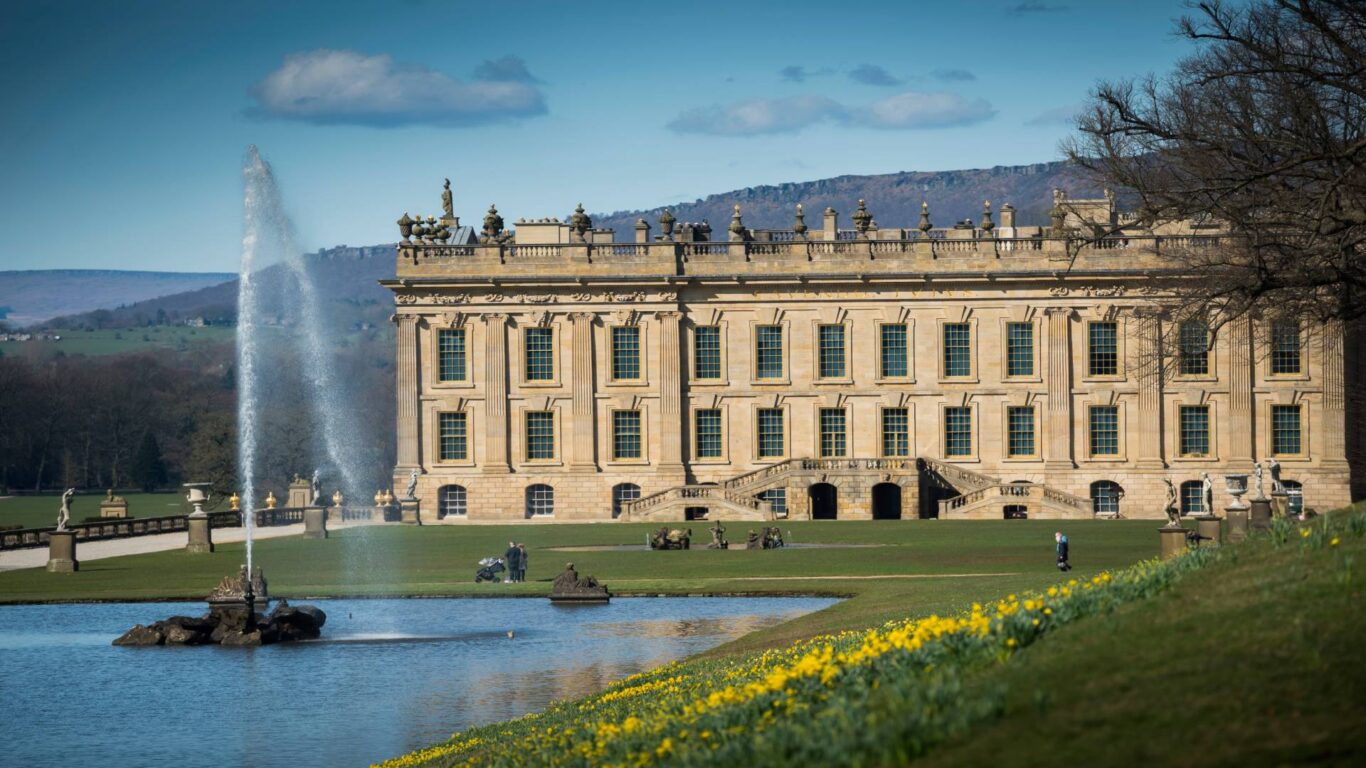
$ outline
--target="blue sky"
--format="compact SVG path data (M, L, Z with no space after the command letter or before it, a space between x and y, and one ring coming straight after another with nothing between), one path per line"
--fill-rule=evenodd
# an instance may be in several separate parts
M982 167L1056 160L1067 117L1097 80L1166 71L1185 50L1170 34L1181 3L1155 0L963 0L959 2L528 2L10 2L0 9L0 147L6 157L0 183L0 269L93 268L217 271L235 269L241 240L241 162L246 145L256 143L275 169L304 245L310 248L392 242L401 212L438 212L441 178L452 177L458 215L475 223L493 201L507 219L566 214L580 201L591 211L651 207L745 186L855 174Z

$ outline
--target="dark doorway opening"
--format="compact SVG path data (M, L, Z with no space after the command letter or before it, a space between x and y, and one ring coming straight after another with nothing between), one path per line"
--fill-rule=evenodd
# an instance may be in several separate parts
M838 489L834 485L827 483L817 483L810 486L808 490L810 505L811 518L815 520L833 520L838 518Z
M1028 509L1027 505L1012 504L1004 506L1003 515L1004 519L1028 519Z
M709 512L709 507L687 507L685 510L685 520L690 521L698 521L707 519Z
M899 520L902 516L902 490L899 485L892 483L879 483L872 488L872 515L874 520Z

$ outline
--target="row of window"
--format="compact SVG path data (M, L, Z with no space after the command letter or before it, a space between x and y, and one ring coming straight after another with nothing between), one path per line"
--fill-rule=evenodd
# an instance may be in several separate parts
M1211 456L1211 414L1209 405L1181 405L1178 409L1177 453L1184 457ZM1088 409L1088 449L1091 457L1119 457L1121 453L1119 405L1091 405ZM973 410L970 406L950 406L943 409L943 456L949 459L975 456ZM1303 454L1302 409L1300 405L1271 405L1271 454L1293 456ZM642 411L621 409L611 411L611 456L616 461L643 459ZM1038 453L1036 409L1032 406L1007 406L1006 411L1006 456L1011 457L1035 457ZM724 417L720 408L704 408L693 411L694 454L700 460L725 458ZM758 408L755 417L757 459L776 459L788 456L785 412L783 408ZM438 414L438 460L445 462L469 461L468 413L457 411ZM882 457L912 457L910 413L907 407L881 408L880 439ZM553 411L531 410L524 413L526 456L529 461L555 460L555 419ZM819 451L822 458L847 457L849 444L847 408L819 408L817 418Z
M1092 501L1094 514L1115 516L1120 513L1120 504L1124 494L1123 488L1117 483L1107 480L1093 482L1090 487L1090 497ZM1181 482L1179 488L1180 510L1182 515L1195 515L1204 514L1213 510L1206 510L1202 482L1198 480ZM1302 486L1298 481L1287 480L1283 482L1287 489L1298 491Z
M469 508L468 490L462 485L446 485L439 488L437 516L439 520L448 517L467 517ZM552 486L545 484L532 484L525 489L525 514L529 517L552 517L555 510L555 492ZM612 488L613 517L619 517L623 503L638 500L641 496L641 487L632 483L621 483Z
M1116 321L1094 321L1087 324L1087 374L1094 378L1120 375L1119 327ZM942 371L946 379L969 379L975 375L971 323L959 322L942 324ZM610 327L610 375L613 381L638 381L642 379L641 327L635 326ZM1180 375L1201 376L1210 374L1211 333L1207 322L1191 321L1181 323L1178 330L1178 368ZM880 324L878 373L881 379L902 379L910 377L910 327L903 323ZM555 339L552 327L526 327L523 337L524 378L528 382L553 382L555 378ZM846 328L842 323L817 326L817 378L841 381L849 376ZM754 375L756 380L783 380L787 372L782 325L757 325L754 333ZM706 324L693 329L692 378L700 382L723 380L722 327ZM1005 329L1006 377L1036 377L1034 326L1033 322L1008 322ZM469 381L469 358L465 328L441 329L437 332L438 376L441 382ZM1299 325L1294 322L1274 322L1271 327L1270 370L1273 375L1293 375L1302 373L1302 351Z

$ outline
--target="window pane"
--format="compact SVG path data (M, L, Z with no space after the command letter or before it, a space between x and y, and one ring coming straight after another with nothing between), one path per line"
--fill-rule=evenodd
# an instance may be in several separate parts
M1007 411L1008 429L1008 456L1031 456L1035 454L1035 430L1034 409L1030 407L1009 407Z
M1118 406L1092 406L1090 410L1090 454L1094 456L1119 456L1118 423Z
M537 516L548 516L554 514L554 488L547 485L539 484L528 487L526 493L526 507L528 515Z
M775 515L785 516L787 512L786 499L786 488L774 488L762 492L757 495L758 500L770 502Z
M883 455L889 457L903 457L910 456L908 408L885 408L882 412L882 447Z
M721 458L723 454L722 419L720 409L700 409L695 412L696 426L696 454L698 458Z
M554 377L553 329L547 328L527 328L525 340L526 381L552 381Z
M463 461L468 459L467 424L467 414L463 412L441 412L439 416L438 432L439 452L438 460L443 461Z
M758 379L779 379L783 377L783 363L782 330L781 326L774 325L756 326L756 373Z
M636 459L641 458L641 419L640 412L636 410L618 410L613 412L613 454L615 459Z
M1179 414L1179 454L1186 455L1205 456L1209 455L1209 410L1207 406L1181 406Z
M440 329L438 333L439 371L439 380L443 382L455 382L467 380L465 329Z
M616 380L640 380L640 343L639 328L634 326L612 328L612 378Z
M1091 489L1091 496L1093 503L1093 510L1094 514L1117 515L1120 511L1120 500L1123 494L1122 488L1117 484L1111 481L1099 481L1092 484Z
M1204 506L1203 489L1200 481L1188 481L1182 483L1180 487L1180 509L1182 515L1198 515L1205 513Z
M1089 324L1089 376L1109 376L1118 374L1117 327L1116 322L1094 322Z
M881 348L880 369L882 378L903 378L908 376L908 339L907 326L903 324L887 324L881 326Z
M722 378L721 371L721 357L720 326L699 326L694 331L694 378L701 380L718 380Z
M1296 321L1276 321L1272 326L1271 373L1276 374L1301 374L1301 344L1299 326Z
M1301 408L1296 405L1272 405L1272 453L1279 455L1297 455L1302 453L1301 424Z
M785 441L783 417L783 409L759 409L758 414L758 423L759 439L758 454L759 458L773 458L785 455Z
M1183 375L1205 375L1209 373L1209 326L1203 321L1188 321L1180 324L1179 337L1179 372Z
M1033 324L1026 322L1013 322L1007 324L1007 376L1034 376Z
M972 409L968 407L950 407L944 409L945 431L945 457L951 457L972 456Z
M613 516L616 517L620 516L623 504L637 500L641 497L641 488L637 485L630 483L622 483L613 487Z
M465 516L467 512L467 490L462 486L444 486L440 489L439 498L439 513L441 517L454 516Z
M943 326L943 337L944 373L945 377L968 377L972 375L971 360L971 338L970 323L950 323Z
M819 330L819 378L843 378L846 374L845 347L845 329L843 325L820 325Z
M547 411L527 411L526 416L526 430L527 458L533 460L555 459L554 442L554 429L553 412Z
M846 411L842 408L826 408L820 410L820 442L821 458L836 458L846 456Z

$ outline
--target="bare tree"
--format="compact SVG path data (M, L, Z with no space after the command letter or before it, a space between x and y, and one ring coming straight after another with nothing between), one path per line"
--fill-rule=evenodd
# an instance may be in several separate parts
M1112 185L1137 196L1139 226L1186 219L1221 222L1235 235L1220 248L1180 251L1176 255L1193 278L1174 283L1179 314L1209 313L1225 320L1252 312L1283 314L1326 321L1366 319L1366 138L1366 4L1359 0L1255 0L1237 4L1210 0L1189 4L1190 14L1178 21L1176 33L1197 46L1168 76L1099 84L1078 122L1079 135L1063 144L1068 158Z

